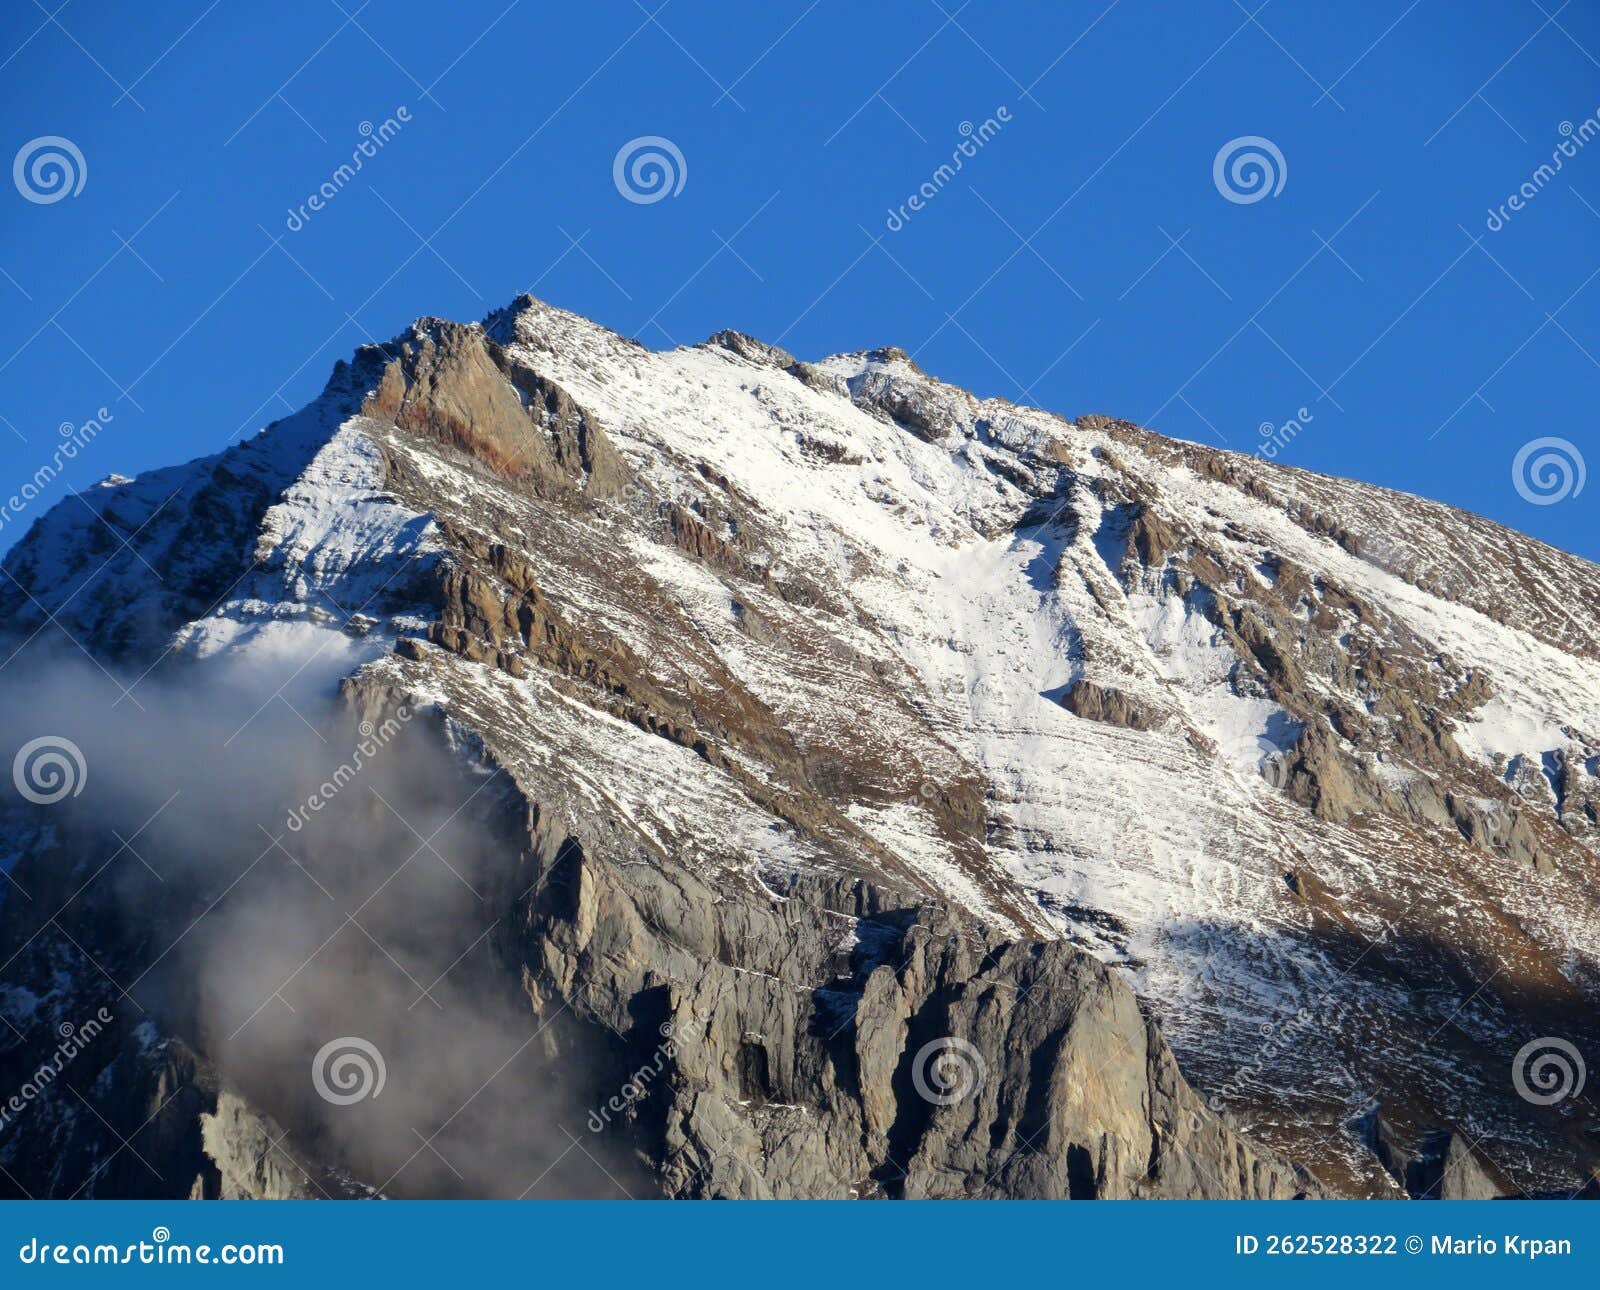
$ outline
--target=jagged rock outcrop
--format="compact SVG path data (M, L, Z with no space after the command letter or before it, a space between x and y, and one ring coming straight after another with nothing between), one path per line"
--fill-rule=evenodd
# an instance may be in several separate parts
M1476 1200L1503 1199L1509 1194L1503 1180L1498 1179L1492 1166L1479 1155L1469 1140L1453 1129L1430 1127L1418 1132L1411 1147L1403 1145L1399 1136L1377 1108L1358 1120L1357 1128L1402 1195L1421 1200Z
M1149 730L1161 721L1161 714L1149 710L1145 705L1112 687L1081 678L1068 688L1061 701L1067 710L1082 718L1138 730Z
M779 889L713 890L676 867L616 870L565 839L535 881L540 894L523 913L530 997L541 1015L569 1006L622 1037L615 1068L645 1093L628 1107L626 1131L669 1195L753 1197L1291 1197L1319 1190L1310 1176L1221 1121L1184 1082L1168 1047L1126 986L1089 957L1061 943L1007 942L941 905L909 905L858 879L794 879Z
M190 1191L190 1199L357 1199L374 1194L339 1172L318 1164L304 1164L292 1154L293 1142L286 1130L256 1111L237 1094L224 1088L216 1094L214 1110L202 1112L198 1118L201 1146L207 1158Z
M481 328L427 318L416 323L406 337L374 353L364 351L356 357L358 368L383 364L375 388L362 404L366 415L393 419L397 425L433 436L538 489L554 490L582 486L599 496L611 496L627 485L628 472L597 421L576 404L565 390L513 358Z
M16 1103L8 1107L0 1193L10 1198L357 1198L371 1191L303 1150L293 1135L248 1104L182 1041L156 1038L157 1028L148 1021L132 1028L112 1022L102 1030L90 1023L46 1050L16 1042L0 1048L0 1079L18 1091ZM103 995L108 1001L94 1016L111 1017L115 990Z

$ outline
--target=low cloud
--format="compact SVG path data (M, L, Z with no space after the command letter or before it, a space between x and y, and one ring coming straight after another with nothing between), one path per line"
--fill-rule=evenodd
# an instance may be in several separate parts
M165 1031L187 1040L249 1102L290 1129L295 1146L394 1196L615 1195L627 1162L605 1158L585 1122L600 1076L574 1051L569 1015L542 1027L523 992L516 913L527 882L523 809L505 776L447 753L433 714L392 708L364 725L325 694L284 682L289 670L215 661L151 676L124 698L122 685L87 663L9 668L0 683L15 748L46 735L81 752L81 784L46 806L9 784L7 806L45 820L76 871L67 892L104 867L60 915L73 937L91 937L113 961L104 966Z

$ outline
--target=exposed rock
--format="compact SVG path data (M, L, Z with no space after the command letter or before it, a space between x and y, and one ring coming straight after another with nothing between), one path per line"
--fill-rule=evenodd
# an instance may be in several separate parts
M670 1195L754 1197L1290 1197L1319 1191L1317 1183L1276 1154L1251 1144L1218 1118L1184 1082L1163 1039L1124 984L1066 944L1006 943L940 905L910 906L859 880L793 880L778 894L724 891L716 902L693 875L674 869L614 869L563 840L538 880L543 895L525 912L530 996L541 1013L567 1005L628 1038L615 1068L647 1068L668 1035L672 1058L629 1118L635 1144Z
M707 344L725 349L741 357L763 365L784 369L794 367L797 361L793 355L778 347L769 345L743 333L729 329L722 329L708 338Z
M291 1155L292 1141L286 1131L267 1117L258 1114L236 1094L225 1089L218 1093L214 1110L199 1115L201 1145L209 1160L208 1167L196 1177L190 1194L193 1199L283 1199L350 1198L370 1192L320 1164L306 1169Z
M397 425L437 437L484 461L503 474L531 480L535 487L552 490L586 484L598 496L616 495L628 481L627 469L597 422L558 385L508 357L483 329L427 318L382 352L393 353L362 410L369 416L392 418Z
M1600 569L1447 507L1158 437L1124 420L1061 417L945 386L895 350L804 362L734 332L661 354L526 297L474 327L430 319L340 365L314 405L217 457L87 493L46 513L7 556L0 617L34 653L86 651L134 684L286 661L318 679L308 719L335 689L369 721L401 703L427 709L456 765L510 780L526 837L500 846L484 899L501 988L513 977L570 1072L599 1050L613 1086L649 1071L616 1132L666 1194L1267 1195L1310 1189L1292 1159L1336 1193L1389 1194L1420 1160L1450 1195L1478 1190L1476 1155L1506 1167L1506 1191L1569 1192L1600 1158L1576 1116L1529 1106L1507 1078L1509 1034L1557 1034L1592 1052L1600 984L1593 893L1600 870ZM216 895L180 889L115 910L83 899L46 923L118 843L23 806L0 821L11 877L37 901L0 901L1 1007L40 1034L100 996L93 961L128 981ZM293 1167L255 1163L260 1134L304 1127L295 1105L223 1105L206 1039L178 1007L157 1064L84 1065L79 1089L126 1135L176 1094L138 1138L161 1183L123 1153L92 1185L99 1194L264 1194L289 1188ZM28 1189L67 1194L118 1145L107 1129L40 1102L16 1128ZM1372 1096L1402 1129L1398 1175L1343 1125ZM946 1106L916 1094L916 1057L932 1042L925 1079L960 1076L961 1041L976 1053L986 1080ZM1470 1125L1483 1146L1420 1145L1428 1125ZM123 852L90 892L140 879L138 862ZM33 1050L0 1053L0 1073L26 1074Z
M1419 1156L1407 1173L1408 1189L1414 1198L1448 1200L1459 1199L1476 1200L1499 1199L1506 1194L1502 1186L1493 1179L1485 1162L1457 1132L1441 1129L1425 1140Z
M1468 1139L1448 1128L1426 1128L1417 1134L1414 1146L1406 1147L1387 1119L1375 1107L1357 1122L1357 1130L1394 1182L1409 1198L1422 1200L1499 1199L1508 1194L1506 1185Z
M1154 729L1161 722L1161 714L1150 709L1137 700L1111 687L1082 679L1068 687L1061 700L1062 706L1077 716L1137 730Z

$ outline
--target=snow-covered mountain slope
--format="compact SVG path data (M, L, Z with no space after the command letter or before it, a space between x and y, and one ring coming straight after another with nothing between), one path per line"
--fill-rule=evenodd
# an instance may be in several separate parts
M0 603L18 641L66 632L104 664L134 677L232 657L264 661L306 696L379 692L439 713L501 766L552 827L635 861L682 863L706 882L782 891L795 874L854 876L953 902L1004 934L1069 941L1115 967L1159 1019L1185 1074L1201 1093L1337 1190L1389 1195L1397 1186L1371 1125L1418 1151L1440 1126L1454 1130L1513 1187L1570 1190L1596 1163L1594 1103L1579 1094L1542 1106L1520 1096L1512 1062L1528 1040L1552 1037L1600 1055L1600 568L1446 506L1164 438L1096 415L1072 420L946 387L894 349L836 356L812 365L736 333L659 353L526 296L475 327L424 318L392 345L361 350L316 404L233 451L62 503L8 556Z

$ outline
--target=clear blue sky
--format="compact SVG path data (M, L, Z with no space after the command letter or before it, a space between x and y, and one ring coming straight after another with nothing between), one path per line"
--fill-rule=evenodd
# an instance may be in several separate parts
M1556 505L1533 506L1512 486L1512 458L1530 438L1562 436L1600 465L1600 140L1575 146L1600 104L1600 11L1586 0L1270 0L1091 0L1085 3L690 3L397 2L193 0L135 6L103 0L3 0L0 112L6 160L41 135L71 140L88 171L77 195L39 203L0 183L0 494L21 485L56 448L59 427L107 407L115 418L45 496L213 450L315 396L335 360L425 314L473 320L524 289L658 346L696 342L722 326L746 331L807 356L895 343L945 380L1064 412L1108 412L1183 437L1253 451L1262 424L1313 414L1279 459L1442 498L1600 559L1600 481ZM671 139L687 166L681 191L649 204L624 199L612 178L618 148L641 135ZM1251 203L1226 200L1213 180L1218 149L1244 135L1269 139L1285 161L1282 190ZM402 106L411 118L296 232L289 216ZM947 182L932 178L964 137L1005 108L1008 117ZM1535 194L1491 232L1489 214L1528 181ZM1563 121L1575 129L1559 174L1532 179L1563 140ZM902 221L888 218L927 180L936 194ZM25 529L28 513L0 531L1 550Z

